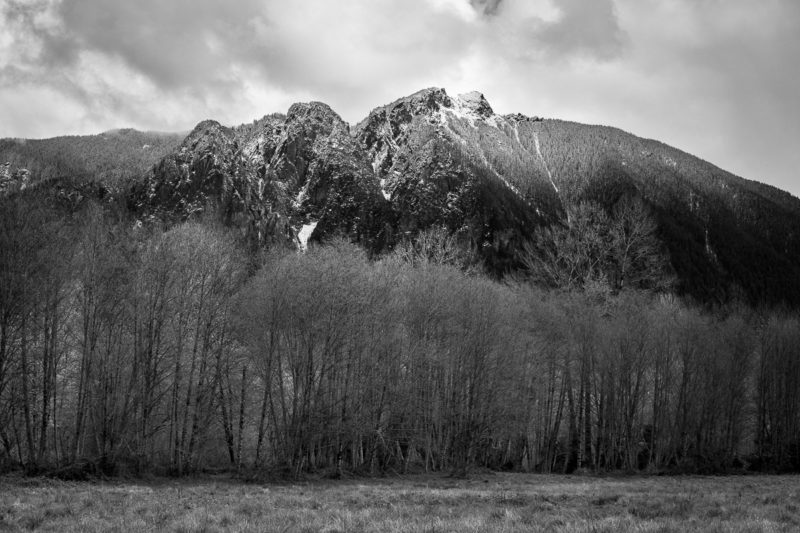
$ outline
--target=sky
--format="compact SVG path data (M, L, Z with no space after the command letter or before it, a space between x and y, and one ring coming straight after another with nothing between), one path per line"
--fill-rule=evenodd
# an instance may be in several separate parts
M294 101L325 101L348 122L357 123L373 108L426 87L444 87L451 95L478 89L498 113L514 112L616 127L675 146L745 178L759 180L800 195L800 4L798 0L231 0L0 0L0 137L39 138L70 134L90 134L121 127L163 131L188 131L200 120L212 118L229 125L249 122L270 112L285 112Z

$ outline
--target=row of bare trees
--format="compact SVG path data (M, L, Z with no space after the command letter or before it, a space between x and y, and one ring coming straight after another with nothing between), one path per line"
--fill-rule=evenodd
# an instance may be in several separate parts
M112 468L122 459L137 466L158 464L180 473L190 465L192 456L216 422L212 413L238 400L240 393L230 394L234 344L230 338L231 301L242 280L243 260L234 244L219 231L194 223L166 231L146 231L108 222L98 207L70 220L56 215L53 210L8 202L11 209L2 213L2 287L0 291L0 432L5 460L35 468L90 463L101 468ZM226 418L226 428L231 430L238 407Z
M30 207L17 213L11 204L0 216L0 462L36 469L92 468L107 471L154 469L179 474L213 467L248 471L278 468L292 475L307 471L376 473L417 469L464 472L471 466L550 472L625 470L717 470L746 466L784 470L800 468L800 322L796 315L728 310L712 314L691 307L673 298L632 291L543 291L527 283L498 283L463 268L465 262L446 238L371 261L356 247L340 242L312 248L305 254L271 251L252 273L232 234L208 224L188 223L165 231L112 222L97 208L67 220Z

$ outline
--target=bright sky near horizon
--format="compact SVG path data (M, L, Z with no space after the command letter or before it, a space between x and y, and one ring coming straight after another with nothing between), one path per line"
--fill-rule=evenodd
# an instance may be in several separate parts
M271 112L285 112L294 101L323 100L352 124L360 120L373 108L428 86L445 87L451 95L475 89L483 92L497 113L515 112L613 126L678 147L745 178L762 181L800 195L800 4L797 0L408 0L146 0L111 2L107 0L0 0L0 137L49 137L68 134L88 134L121 127L184 132L208 117L230 125L247 122Z

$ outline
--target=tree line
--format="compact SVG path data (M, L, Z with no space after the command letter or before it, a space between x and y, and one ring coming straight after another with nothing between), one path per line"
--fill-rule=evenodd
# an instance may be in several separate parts
M140 179L162 158L177 148L185 134L142 132L134 130L116 130L97 135L56 137L48 139L0 139L0 165L9 164L9 172L14 173L22 169L27 169L31 182L36 183L71 176L87 180L101 182L109 189L124 188L130 181Z
M278 472L294 476L307 472L374 474L426 470L464 474L473 467L543 472L603 471L704 472L749 468L779 471L800 470L800 320L796 314L734 306L709 312L661 292L635 290L621 281L639 279L636 267L606 286L593 270L583 284L545 290L525 279L499 281L486 278L445 232L431 232L379 259L369 259L360 248L340 240L302 253L272 249L255 257L246 254L237 234L208 221L161 228L113 218L97 205L65 218L41 204L5 201L0 218L0 465L32 471L183 474L215 468L245 473Z

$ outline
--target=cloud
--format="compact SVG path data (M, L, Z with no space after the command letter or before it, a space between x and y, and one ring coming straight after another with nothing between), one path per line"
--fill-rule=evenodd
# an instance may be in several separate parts
M580 57L604 61L612 60L622 54L627 43L625 31L620 27L613 0L594 0L590 2L583 0L469 0L476 11L492 21L493 30L484 35L488 44L501 43L506 50L511 49L519 57L544 61L562 61Z
M562 13L559 20L549 23L544 23L536 35L537 40L547 47L549 51L561 56L576 53L593 56L599 59L612 59L621 53L625 45L626 35L619 25L613 2L609 0L595 0L588 2L581 0L562 0L558 5Z
M486 15L492 15L496 14L501 5L503 0L469 0L469 1L473 8L482 13Z
M256 0L238 0L233 8L229 3L212 0L142 0L110 3L104 0L64 0L57 10L63 25L64 40L70 39L71 46L100 51L124 61L127 65L149 77L157 85L167 88L203 83L219 83L223 75L227 73L231 60L243 53L247 45L247 35L252 32L252 26L263 20L262 3Z
M424 79L452 67L476 47L490 47L503 34L511 35L520 50L532 45L560 57L576 52L606 56L619 47L619 32L609 0L594 0L589 9L582 9L580 0L562 0L557 6L563 16L551 22L538 15L537 1L527 3L534 8L521 8L526 3L500 0L411 1L376 0L366 3L356 0L306 0L299 2L240 0L234 8L221 0L145 0L109 3L105 0L11 0L5 11L15 24L17 37L32 36L36 55L20 59L30 67L60 70L79 67L82 52L99 52L122 63L167 91L191 86L209 92L234 90L241 85L237 71L282 89L353 91L375 83ZM478 14L496 19L489 23L464 14L468 2Z
M641 132L682 148L744 177L770 182L800 195L800 177L795 169L800 165L800 155L794 147L800 140L800 78L792 67L800 55L800 4L791 0L767 0L758 4L757 10L748 0L658 2L654 0L619 2L621 22L631 29L631 37L637 43L626 63L627 71L623 79L629 79L628 72L635 70L646 85L640 86L641 100L649 97L659 103L658 108L641 102L642 114L654 118L649 125L642 117L637 120L637 127Z
M205 117L234 125L274 111L285 111L293 101L323 100L352 122L360 120L372 108L427 86L444 86L451 92L481 89L499 112L520 112L616 126L673 144L747 177L765 179L800 192L794 169L800 167L796 147L800 140L800 78L791 67L800 55L800 4L792 0L763 0L756 10L749 0L501 0L240 0L234 4L220 0L139 0L130 3L99 0L6 0L0 4L0 102L0 136L38 136L93 132L122 126L167 130L187 130Z

